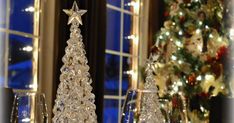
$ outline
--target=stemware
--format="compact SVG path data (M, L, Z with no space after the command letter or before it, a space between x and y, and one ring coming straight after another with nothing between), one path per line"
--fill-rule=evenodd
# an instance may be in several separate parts
M21 92L19 93L15 93L14 101L12 110L11 119L11 123L48 123L48 119L47 106L45 100L45 95L41 93L31 92Z

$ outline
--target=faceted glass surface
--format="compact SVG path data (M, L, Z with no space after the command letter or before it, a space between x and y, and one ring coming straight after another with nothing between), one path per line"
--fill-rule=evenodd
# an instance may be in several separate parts
M120 14L121 16L120 12L110 9L107 9L107 26L106 43L106 49L111 50L120 51Z
M34 0L11 0L10 20L10 29L13 30L24 32L32 34L33 33L34 19Z
M32 59L33 53L32 55L33 47L33 39L19 36L15 35L10 35L9 38L9 56L8 61L9 59L8 68L8 86L12 88L23 89L28 89L32 88L31 86L33 77L32 74Z
M119 71L120 57L115 55L106 54L105 63L105 81L104 86L105 86L104 90L104 94L107 95L119 95Z

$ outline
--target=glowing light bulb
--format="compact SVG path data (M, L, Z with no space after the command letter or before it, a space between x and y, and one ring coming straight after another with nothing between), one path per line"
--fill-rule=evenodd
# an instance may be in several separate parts
M201 81L202 80L202 76L200 74L196 79L196 80Z
M159 39L163 39L163 36L161 35L160 34Z
M175 43L178 47L182 47L183 45L180 41L176 41Z
M222 42L222 38L220 36L218 39L219 42Z
M204 108L204 107L201 106L200 108L203 113L205 109Z
M183 31L179 31L179 35L183 35Z
M170 32L166 32L166 35L169 36L170 34Z
M34 12L35 10L36 9L32 6L30 6L26 8L23 10L26 12Z
M204 23L201 21L199 21L199 25L202 25Z
M223 86L221 86L221 89L224 90L226 88Z
M209 36L209 38L213 38L214 37L211 33Z
M177 60L177 57L173 55L172 55L171 59L173 60Z
M128 75L133 75L134 73L134 71L133 70L130 70L123 72Z
M139 2L132 1L130 2L124 5L127 6L139 7Z
M137 37L134 35L128 35L130 36L126 36L125 39L135 39Z
M181 64L184 62L181 60L179 60L178 63Z
M183 86L183 83L180 81L178 81L177 84L179 86Z
M33 47L31 46L25 46L27 47L23 47L22 50L27 52L31 52L33 49Z
M25 118L20 121L24 122L30 122L32 120L29 118Z
M201 32L200 28L199 30L198 28L196 31L197 34L200 34Z
M179 89L178 86L176 86L172 89L176 92L178 92Z
M179 15L182 16L183 16L183 12L179 12Z
M37 84L30 84L29 87L30 88L36 89L38 86Z

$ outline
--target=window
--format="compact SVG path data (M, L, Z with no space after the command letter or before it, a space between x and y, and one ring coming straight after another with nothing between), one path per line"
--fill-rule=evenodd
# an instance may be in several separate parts
M0 3L0 86L10 87L16 89L37 89L37 70L38 52L39 30L39 6L40 8L39 0L1 0Z
M137 75L138 67L138 55L139 57L138 51L139 43L138 39L139 33L138 35L139 25L138 23L139 19L139 5L140 1L138 0L132 1L134 0L107 0L107 25L106 48L105 71L104 94L104 123L119 123L121 116L121 109L124 102L125 96L127 91L129 87L136 87L138 80L138 73Z

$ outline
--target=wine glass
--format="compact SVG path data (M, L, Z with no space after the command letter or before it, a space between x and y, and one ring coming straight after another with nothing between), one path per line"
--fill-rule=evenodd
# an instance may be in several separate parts
M11 119L11 123L48 123L48 119L47 106L45 102L45 95L41 93L31 92L21 92L19 93L15 93L14 101L12 110Z
M165 121L165 119L160 109L160 105L156 90L139 90L141 89L133 90L132 89L127 92L127 96L122 111L121 123L164 123Z

